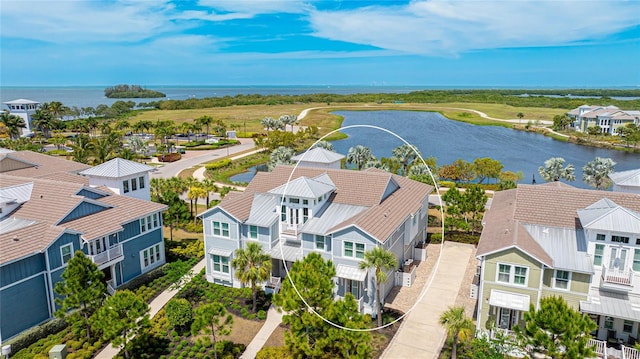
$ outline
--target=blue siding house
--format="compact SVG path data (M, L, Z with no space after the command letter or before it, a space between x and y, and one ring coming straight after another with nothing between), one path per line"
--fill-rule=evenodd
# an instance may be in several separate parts
M206 260L206 277L208 281L230 286L241 287L230 264L236 250L245 247L248 242L258 242L272 258L272 277L265 285L265 290L276 290L294 261L301 259L309 253L316 252L336 265L335 295L340 298L351 292L358 301L361 312L375 315L376 304L374 272L358 269L365 252L378 246L392 251L398 260L398 266L388 274L389 281L383 284L382 292L385 298L396 283L394 272L405 268L404 264L411 262L419 255L413 251L417 243L425 239L429 195L434 187L376 169L356 171L300 164L298 167L278 166L271 172L258 172L243 193L231 193L217 206L202 213Z
M166 206L133 196L119 195L105 186L90 183L90 175L81 175L86 170L99 171L103 167L114 168L110 162L94 167L28 151L15 152L3 151L0 156L0 341L8 339L33 326L51 319L58 308L55 302L56 295L53 289L76 251L81 250L104 272L107 286L110 292L139 275L165 263L161 213ZM118 175L131 176L127 168L135 168L136 181L148 181L148 172L141 171L139 164L117 159Z

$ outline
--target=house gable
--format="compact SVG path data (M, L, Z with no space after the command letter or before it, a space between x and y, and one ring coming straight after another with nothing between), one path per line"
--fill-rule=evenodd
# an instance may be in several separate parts
M107 206L93 202L91 202L84 200L74 207L63 219L58 222L58 224L62 224L76 219L97 213L113 207Z
M95 190L85 187L76 193L76 194L80 196L86 197L94 200L102 198L108 195L109 194L103 193L105 192Z

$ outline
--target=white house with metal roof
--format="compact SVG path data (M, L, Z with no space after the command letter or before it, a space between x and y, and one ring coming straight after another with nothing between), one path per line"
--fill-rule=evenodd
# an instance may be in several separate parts
M478 312L477 323L478 329L510 331L523 320L523 315L531 306L538 309L541 297L562 296L570 306L588 314L599 326L592 336L615 346L636 341L640 332L640 194L621 193L581 189L558 183L549 183L541 185L520 185L515 189L496 192L491 207L484 217L484 227L476 253L479 264Z
M632 170L610 173L609 177L613 182L613 191L618 192L624 192L640 194L640 169L636 169Z
M115 193L121 195L150 201L150 192L149 173L155 170L153 167L136 162L120 158L115 158L104 163L79 172L79 174L89 178L89 185L94 186L105 186Z
M399 263L382 286L382 292L385 297L395 284L394 271L413 261L416 244L426 238L426 224L429 193L433 190L431 186L376 169L359 171L299 166L278 166L271 172L259 172L243 193L230 193L219 205L202 213L206 259L206 277L208 281L235 287L241 286L230 264L237 249L244 248L249 241L259 243L272 259L272 279L265 284L266 290L276 290L294 262L313 252L318 253L326 260L331 260L336 267L335 296L342 297L350 292L354 295L362 312L376 314L375 281L373 272L359 269L359 264L365 252L377 246L384 247L395 254ZM416 266L408 265L407 270L414 271Z
M346 156L320 147L316 147L292 157L291 160L294 161L301 166L319 168L336 169L340 169L341 165L341 160Z
M618 135L617 129L625 126L630 123L640 125L640 111L634 110L622 110L617 107L612 105L608 106L595 106L584 105L567 112L567 116L573 120L573 127L580 132L587 132L588 127L598 126L601 132L613 135Z
M33 114L34 114L38 108L39 102L31 100L25 99L18 99L10 101L4 102L7 107L8 111L12 114L20 117L24 120L26 127L22 129L22 135L27 136L31 134L33 128L31 123Z

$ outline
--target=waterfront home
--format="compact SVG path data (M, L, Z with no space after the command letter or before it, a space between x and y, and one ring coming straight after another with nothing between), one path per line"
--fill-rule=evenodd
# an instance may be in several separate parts
M616 172L609 174L609 178L613 181L613 186L612 190L616 192L624 192L640 194L640 169L635 169L624 171Z
M5 340L33 326L50 319L58 308L55 302L57 296L53 289L76 251L81 249L103 272L110 292L142 274L165 263L161 212L167 207L138 197L136 193L149 187L149 172L152 168L134 162L118 159L93 167L47 155L28 151L1 151L0 159L0 340ZM129 193L117 194L108 187L110 181L100 181L102 177L113 179L114 184L129 181Z
M324 259L332 261L336 267L335 293L339 298L351 292L358 302L361 312L376 314L375 279L373 271L358 268L366 252L377 246L390 250L398 260L397 267L390 271L387 282L382 284L382 292L385 297L394 285L410 285L415 273L413 261L419 254L416 245L425 240L428 196L434 187L376 169L359 171L301 166L294 168L290 166L278 166L271 172L258 172L243 193L229 193L219 205L201 214L203 220L206 262L206 277L208 281L234 287L242 287L230 264L237 249L245 248L248 242L259 243L272 259L272 277L265 285L265 289L276 291L294 262L313 252L321 254Z
M341 160L345 158L345 156L341 154L323 148L317 147L292 157L291 160L296 162L298 166L333 169L341 169Z
M630 123L640 125L640 111L634 110L635 111L621 110L615 106L595 106L583 105L568 112L567 116L573 120L573 127L580 132L587 132L588 127L598 126L601 133L605 133L618 136L617 129L625 126Z
M17 116L23 119L26 127L21 129L21 136L30 136L33 132L32 117L35 113L38 108L40 103L36 101L25 99L16 99L8 102L4 102L10 114Z
M529 310L530 303L537 309L543 296L562 296L570 306L588 314L599 326L592 336L603 341L608 340L617 346L622 342L634 343L638 337L640 318L640 194L579 189L559 182L553 182L542 185L520 185L514 189L496 192L490 209L484 216L484 227L475 255L480 263L480 283L478 295L477 328L510 331L523 320L523 313Z

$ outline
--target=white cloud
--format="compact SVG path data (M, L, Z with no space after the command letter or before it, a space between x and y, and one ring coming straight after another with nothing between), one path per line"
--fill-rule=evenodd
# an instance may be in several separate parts
M310 21L317 37L375 46L380 48L414 54L455 54L469 50L514 47L567 45L584 40L590 41L625 29L640 24L640 2L584 1L415 1L405 6L372 6L366 8L327 12L311 11Z
M255 15L260 14L285 13L304 13L310 10L312 8L305 1L295 0L228 0L224 1L218 0L200 0L199 5L205 6L220 11L233 14Z

